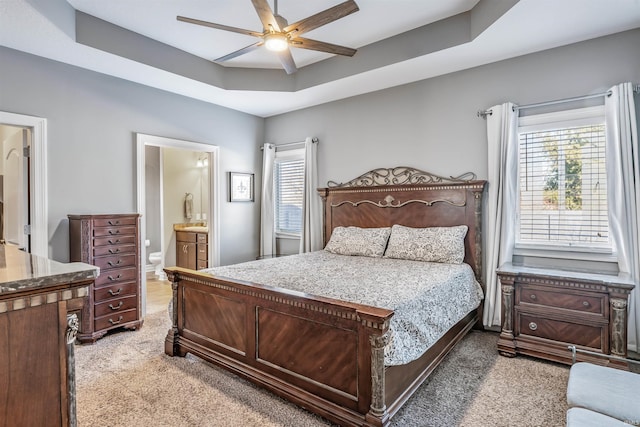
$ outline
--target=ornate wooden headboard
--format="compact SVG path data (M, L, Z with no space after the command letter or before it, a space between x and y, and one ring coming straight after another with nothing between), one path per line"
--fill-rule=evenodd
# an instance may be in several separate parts
M484 286L482 275L482 202L486 181L476 180L474 174L468 173L458 177L443 177L408 167L397 167L386 169L374 169L346 183L336 183L330 180L327 188L318 189L324 203L324 243L328 241L334 228L339 226L378 227L386 227L398 224L410 227L441 227L459 225L467 225L469 229L465 241L465 260L474 270L477 280Z

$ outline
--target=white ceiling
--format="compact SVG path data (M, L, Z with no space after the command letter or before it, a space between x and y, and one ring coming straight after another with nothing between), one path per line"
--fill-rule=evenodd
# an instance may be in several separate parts
M180 73L119 56L75 41L75 9L207 60L213 59L253 43L256 39L252 37L180 22L174 18L180 15L261 32L260 22L250 0L0 0L0 45L260 116L265 117L472 67L500 60L640 27L640 0L521 0L471 41L380 66L364 69L297 90L248 90L228 89ZM364 50L365 46L470 10L477 6L478 0L356 0L360 11L304 35L310 38ZM343 0L279 0L278 11L291 23L338 4ZM238 68L279 68L279 62L268 52L260 49L224 63L226 73ZM293 48L293 55L301 73L323 64L333 64L327 54ZM358 53L347 61L359 61ZM507 0L480 0L488 3Z

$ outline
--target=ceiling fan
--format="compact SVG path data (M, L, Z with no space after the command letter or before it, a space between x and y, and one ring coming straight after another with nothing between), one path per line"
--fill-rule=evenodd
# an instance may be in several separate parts
M360 10L355 1L349 0L292 24L288 24L287 20L278 14L277 0L274 0L274 13L266 0L252 0L253 5L263 25L263 32L258 32L209 22L177 15L177 20L190 23L252 36L259 38L257 42L214 60L216 62L223 62L252 51L264 45L268 49L276 52L285 71L289 74L296 72L297 68L291 53L290 47L300 48L347 56L353 56L357 51L351 48L300 37L302 34L339 19Z

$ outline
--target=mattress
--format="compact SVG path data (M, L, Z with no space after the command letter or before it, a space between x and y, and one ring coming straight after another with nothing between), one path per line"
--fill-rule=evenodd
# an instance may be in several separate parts
M288 289L328 298L393 310L394 314L390 322L389 343L385 348L385 364L389 366L406 364L418 358L453 326L470 312L479 306L483 297L482 289L476 280L472 268L466 264L451 264L358 256L338 255L323 250L309 253L242 263L228 266L209 268L201 271L220 277L243 280L270 286Z

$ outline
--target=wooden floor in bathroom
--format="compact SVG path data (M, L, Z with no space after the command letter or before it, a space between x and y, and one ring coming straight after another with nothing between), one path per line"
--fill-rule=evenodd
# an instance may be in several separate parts
M166 309L168 304L172 297L171 283L167 280L158 280L153 272L146 272L147 294L147 313L151 313Z

